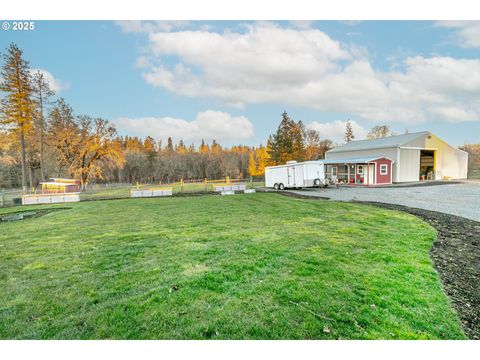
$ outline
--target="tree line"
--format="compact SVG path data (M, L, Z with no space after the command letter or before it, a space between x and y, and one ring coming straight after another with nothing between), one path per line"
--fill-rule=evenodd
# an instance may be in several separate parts
M28 61L23 58L23 51L12 43L2 55L3 62L1 71L0 88L2 95L0 114L0 187L21 187L26 190L51 177L72 177L80 180L84 189L89 182L104 182L153 183L189 180L230 178L263 177L266 166L283 164L291 160L301 161L323 159L326 152L335 146L334 142L313 129L306 129L302 121L295 121L284 111L277 129L267 140L266 145L252 146L238 145L223 147L214 139L210 144L204 141L198 146L187 144L181 139L176 143L169 136L166 145L150 136L144 138L125 136L119 136L113 124L108 120L83 114L77 114L64 98L54 99L55 93L41 71L31 72ZM461 147L470 154L470 167L480 168L480 144ZM386 125L372 127L366 138L372 139L394 135ZM345 130L344 141L349 142L355 139L351 122L347 121Z

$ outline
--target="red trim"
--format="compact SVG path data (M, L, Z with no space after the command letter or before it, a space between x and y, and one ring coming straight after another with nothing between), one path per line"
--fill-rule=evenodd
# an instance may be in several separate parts
M350 180L349 185L365 186L374 185L384 185L392 183L392 160L385 157L380 157L380 158L370 161L367 163L359 163L355 164L355 173L352 180ZM370 165L374 165L373 168L374 173L373 178L373 183L368 183L368 178L370 169ZM381 174L380 169L382 165L387 165L387 174ZM361 166L363 167L362 174L358 174L358 167Z

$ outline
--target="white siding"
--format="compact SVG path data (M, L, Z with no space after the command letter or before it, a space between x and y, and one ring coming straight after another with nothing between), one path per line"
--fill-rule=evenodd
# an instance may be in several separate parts
M400 182L419 181L420 173L420 150L410 149L404 149L400 148L400 156L398 176L396 182Z
M387 157L394 161L392 178L393 182L419 181L420 163L420 149L435 150L435 156L436 162L435 167L436 171L435 176L436 181L448 177L454 179L462 179L467 178L468 160L468 154L463 151L449 145L445 142L429 132L424 132L426 133L408 142L403 143L400 148L396 147L333 152L326 152L326 159L337 159L363 157L377 156L382 155Z
M406 147L417 147L435 150L436 168L435 179L440 180L445 177L449 177L453 179L463 179L467 178L468 160L468 153L465 152L457 148L451 146L433 134L428 134L404 145Z

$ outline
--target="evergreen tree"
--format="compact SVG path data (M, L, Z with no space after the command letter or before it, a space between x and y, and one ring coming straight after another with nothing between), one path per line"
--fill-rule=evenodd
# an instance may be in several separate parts
M175 151L174 150L173 141L171 137L168 137L167 142L167 144L166 151L171 154Z
M49 84L46 80L43 73L38 71L33 74L32 81L32 94L36 104L36 110L34 118L35 119L34 123L39 136L40 150L40 172L41 180L45 182L45 163L44 156L45 140L44 142L46 127L44 115L45 106L49 103L49 98L53 96L56 93L51 89Z
M353 130L351 124L350 120L348 120L346 124L346 129L344 137L345 142L347 143L351 142L354 138Z
M184 143L183 139L180 139L180 140L177 147L177 152L180 154L184 154L188 152L188 150Z
M280 164L290 160L302 161L304 157L304 129L303 124L300 120L298 123L291 119L285 111L282 114L282 119L276 133L269 138L269 154L274 164Z
M13 42L3 56L4 62L1 73L0 91L6 93L6 97L1 102L2 108L2 112L4 116L0 123L5 124L13 124L15 130L18 134L20 142L21 157L22 185L23 190L27 191L26 168L26 148L25 137L31 126L32 112L31 90L30 81L29 63L22 58L23 52Z
M290 155L291 160L303 161L305 157L305 128L301 120L296 123L292 121L291 135L292 139L292 151Z
M221 151L221 146L217 143L218 142L214 139L210 148L210 152L214 154L219 154Z
M199 150L200 153L203 154L208 153L209 151L209 146L205 143L204 139L202 139L201 144Z

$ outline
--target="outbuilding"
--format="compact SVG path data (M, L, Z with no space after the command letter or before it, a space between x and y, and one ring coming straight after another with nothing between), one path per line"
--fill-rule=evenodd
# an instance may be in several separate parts
M71 179L52 178L47 182L40 182L41 188L41 193L44 194L74 193L80 191L80 184L79 180Z
M338 159L332 160L325 160L324 162L326 169L326 176L334 182L336 182L353 185L384 185L392 183L392 160L383 156L374 156L376 157L364 158Z
M324 161L331 166L338 164L347 164L346 160L358 160L387 159L391 161L391 182L411 182L423 180L467 179L468 159L468 153L448 144L430 132L424 131L376 139L353 141L326 152ZM363 177L365 183L365 173ZM367 177L367 181L372 180ZM359 162L354 164L361 165Z

